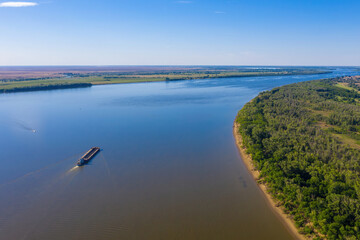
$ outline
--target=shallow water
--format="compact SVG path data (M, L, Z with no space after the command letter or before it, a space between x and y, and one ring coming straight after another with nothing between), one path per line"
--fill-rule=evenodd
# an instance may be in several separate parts
M268 206L263 196L241 161L235 145L232 133L232 124L238 110L260 92L274 87L296 82L335 76L355 74L351 69L337 69L334 74L303 76L228 78L201 80L97 86L90 88L7 94L0 95L0 239L189 239L293 239L291 235ZM90 164L80 168L74 167L78 158L92 146L100 146L103 150Z

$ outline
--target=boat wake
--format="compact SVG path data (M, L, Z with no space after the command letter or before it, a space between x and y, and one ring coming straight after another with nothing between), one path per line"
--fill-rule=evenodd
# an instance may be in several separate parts
M36 133L36 130L30 127L26 124L23 122L19 121L15 121L13 122L17 125L16 126L26 131L29 131L33 133Z
M103 154L104 153L100 153L100 155L102 158L104 162L107 173L109 177L112 177L111 170L110 172L110 168L106 159Z
M62 163L71 160L75 160L73 159L77 156L79 156L79 154L76 154L71 156L56 162L55 162L40 169L32 171L17 178L8 182L6 182L2 184L0 184L0 189L10 184L15 183L22 180L27 179L28 177L36 175L46 170L56 166ZM78 166L76 166L74 167L65 173L65 174L68 173L73 172L78 169Z
M70 173L75 171L79 169L79 166L74 166L74 167L67 171L67 173Z

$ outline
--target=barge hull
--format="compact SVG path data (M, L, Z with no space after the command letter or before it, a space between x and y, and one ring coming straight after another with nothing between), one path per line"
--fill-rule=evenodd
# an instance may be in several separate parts
M84 154L78 161L77 164L78 166L82 166L88 163L100 150L100 148L98 147L92 147L89 151Z

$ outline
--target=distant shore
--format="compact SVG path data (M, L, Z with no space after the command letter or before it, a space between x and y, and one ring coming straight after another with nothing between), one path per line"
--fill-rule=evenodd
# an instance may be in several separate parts
M295 225L295 223L289 215L285 214L281 207L280 207L268 192L265 184L258 182L260 174L259 170L256 170L254 166L253 161L250 155L246 153L245 148L243 148L242 139L241 135L239 133L239 125L234 121L233 133L236 143L238 149L242 159L248 170L251 174L259 187L263 192L267 202L276 215L278 216L280 220L286 227L296 239L306 240L307 238L301 234L299 232Z
M0 93L8 93L27 92L38 91L53 90L68 89L83 88L87 88L92 86L92 84L88 83L76 83L72 84L62 84L41 86L32 86L16 87L16 88L0 90Z
M249 69L238 67L193 67L171 68L167 67L161 68L142 67L138 68L99 68L63 68L0 68L0 93L8 93L60 89L86 87L90 87L94 85L120 84L125 83L165 82L188 80L223 78L246 77L282 76L297 75L301 75L324 74L329 73L333 70L325 68L308 68L304 67L271 69L266 68L256 69Z

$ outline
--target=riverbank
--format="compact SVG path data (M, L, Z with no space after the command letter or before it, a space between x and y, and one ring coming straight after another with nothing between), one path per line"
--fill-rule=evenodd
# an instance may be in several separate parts
M44 85L36 86L30 86L16 87L9 89L5 89L0 92L1 93L7 93L26 92L40 91L51 90L69 89L82 88L87 88L92 86L92 84L88 83L76 83L72 84L60 84L48 85L42 86Z
M261 173L261 181L265 182L269 193L276 199L287 214L291 215L301 233L310 238L325 239L360 239L360 233L359 229L360 223L358 210L360 201L358 160L360 159L360 139L359 135L360 123L360 75L350 77L340 77L296 83L282 86L261 93L239 111L235 122L239 124L239 129L243 142L254 163Z
M86 84L90 86L94 85L98 85L130 83L159 82L165 82L187 80L193 80L219 78L250 77L280 76L297 75L328 74L332 72L332 69L324 68L308 68L304 67L290 68L283 67L276 69L268 68L250 69L238 67L193 67L173 68L167 67L154 69L149 67L128 69L126 68L104 69L92 68L90 67L85 69L75 69L71 68L59 69L46 68L14 69L0 69L0 93L46 90L76 87L77 86Z
M238 149L242 159L248 170L256 182L258 186L264 194L264 196L267 202L276 215L278 216L280 220L286 227L293 236L297 239L306 240L307 238L303 235L299 233L298 229L297 229L293 220L289 215L285 214L283 210L276 201L275 201L267 190L266 184L259 182L260 172L254 167L253 161L250 155L246 153L246 148L243 147L241 135L239 133L239 129L240 125L234 121L233 133L236 143Z

